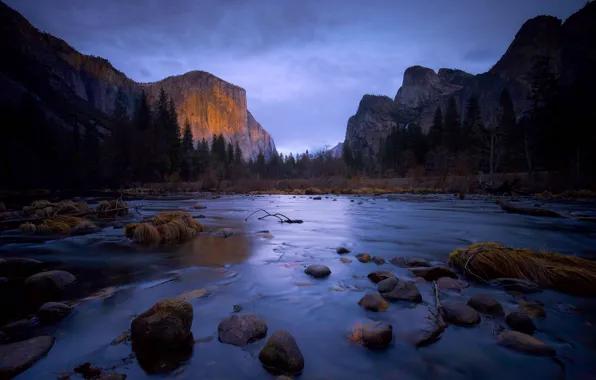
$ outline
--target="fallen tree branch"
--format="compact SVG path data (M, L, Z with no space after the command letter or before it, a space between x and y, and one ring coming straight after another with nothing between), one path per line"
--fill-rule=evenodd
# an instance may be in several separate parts
M263 209L258 209L245 218L245 221L249 221L247 220L253 215L259 212L263 212L267 214L266 215L258 218L258 220L261 220L268 217L274 217L278 219L282 223L287 223L291 224L296 223L294 224L299 224L303 223L303 221L298 219L294 220L289 218L283 214L279 213L272 214L267 211Z

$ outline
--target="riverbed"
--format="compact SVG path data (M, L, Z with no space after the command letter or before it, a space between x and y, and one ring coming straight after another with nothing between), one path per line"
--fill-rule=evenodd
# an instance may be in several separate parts
M57 339L50 353L17 379L52 379L86 362L127 375L130 380L153 376L181 379L274 379L261 365L257 357L267 338L240 348L217 341L217 327L220 321L236 311L258 314L268 325L270 335L280 328L293 334L304 356L305 366L300 379L534 379L593 379L596 373L596 302L547 290L527 297L544 303L547 318L534 320L538 330L534 335L557 350L556 358L535 357L512 351L497 345L496 334L504 323L503 318L484 316L477 327L449 326L437 342L417 349L409 338L413 322L424 318L436 302L431 282L417 283L423 298L422 304L392 303L387 311L377 313L360 308L358 300L377 287L366 277L370 272L384 268L405 279L413 277L409 270L388 263L395 256L423 258L433 263L447 263L449 252L476 242L495 241L505 245L596 258L596 224L572 218L546 218L504 213L495 203L495 198L477 196L462 201L452 195L348 196L323 196L320 201L308 196L255 196L235 195L213 199L209 196L186 200L161 200L129 202L143 207L118 221L138 221L164 210L187 210L208 229L198 237L177 247L147 248L136 246L125 237L123 227L106 225L100 233L62 238L32 238L10 231L0 234L0 257L29 257L73 273L78 278L75 312L55 325L35 327L34 335L53 335ZM139 365L129 343L110 344L117 337L128 330L132 319L161 299L189 294L194 310L192 333L196 342L191 353L165 366ZM371 320L393 325L393 343L383 350L372 350L347 339L354 325ZM440 299L465 301L475 293L491 294L508 311L516 311L518 300L497 287L476 283L460 292L440 292ZM522 198L519 203L532 205L537 202L564 213L596 217L596 204L589 202L551 204ZM290 218L303 220L303 224L283 224L274 218L258 219L263 213L244 218L259 209L283 214ZM326 264L333 272L325 279L313 279L303 272L309 264ZM386 259L387 264L361 263L353 256L363 252ZM339 256L336 248L344 247L352 252ZM195 209L197 202L206 208ZM348 264L339 258L352 259Z

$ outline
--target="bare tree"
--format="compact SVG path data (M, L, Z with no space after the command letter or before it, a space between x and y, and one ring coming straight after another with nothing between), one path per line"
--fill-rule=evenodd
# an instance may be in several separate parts
M492 176L497 171L505 149L505 134L500 122L501 118L498 113L493 116L482 131L480 131L479 141L481 142L480 150L487 159L489 166L489 174Z

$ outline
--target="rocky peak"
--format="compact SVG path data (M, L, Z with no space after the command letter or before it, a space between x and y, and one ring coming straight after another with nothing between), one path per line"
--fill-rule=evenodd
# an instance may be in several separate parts
M441 68L438 72L438 76L442 82L452 85L462 86L468 83L474 76L474 75L468 73L462 70L456 69Z
M411 108L421 108L435 103L441 97L452 93L461 88L464 82L472 76L460 70L445 69L441 69L437 75L434 70L420 66L412 66L404 72L403 82L395 97L395 102Z

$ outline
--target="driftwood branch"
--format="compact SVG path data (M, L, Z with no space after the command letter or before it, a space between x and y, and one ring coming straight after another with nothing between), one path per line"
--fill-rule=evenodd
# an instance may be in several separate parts
M303 223L303 221L298 219L294 220L295 219L291 219L284 215L280 213L276 213L272 214L267 211L263 209L258 209L245 218L245 221L249 221L247 220L253 215L259 212L264 212L266 215L263 216L258 218L259 221L268 217L274 217L278 219L282 223L287 223L291 224L295 223L298 224Z

